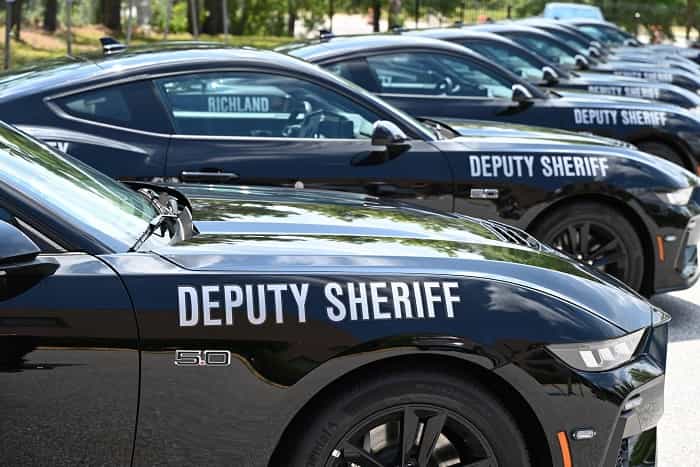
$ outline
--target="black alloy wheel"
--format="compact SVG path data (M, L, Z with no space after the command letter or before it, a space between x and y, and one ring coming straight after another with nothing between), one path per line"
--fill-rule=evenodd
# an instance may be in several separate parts
M471 423L459 415L440 407L424 405L406 405L391 408L374 415L363 421L350 431L332 452L325 467L436 467L443 466L474 467L497 467L498 465L493 449L483 434Z
M446 367L441 369L384 369L355 377L330 391L322 404L311 411L291 429L290 438L285 440L277 452L290 454L272 461L293 467L529 467L531 463L526 443L516 421L498 398L487 389L463 373L455 372Z
M643 277L644 267L642 247L638 235L633 227L622 214L605 205L594 203L583 203L573 205L555 212L537 227L534 232L536 237L554 248L564 252L580 262L615 277L636 290L640 289Z

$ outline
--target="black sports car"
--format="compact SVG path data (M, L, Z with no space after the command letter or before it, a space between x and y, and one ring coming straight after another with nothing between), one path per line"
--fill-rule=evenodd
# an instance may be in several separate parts
M352 85L303 61L271 52L203 46L199 49L129 52L97 60L56 65L6 76L0 88L0 109L15 124L110 175L125 180L184 182L214 182L336 189L416 202L431 208L495 219L524 229L633 286L646 294L690 286L700 274L697 268L695 216L700 213L695 175L616 142L591 136L539 129L459 121L451 128L433 121L421 124ZM515 111L527 104L508 101L507 106Z
M676 68L696 74L700 73L700 65L677 53L667 53L657 50L635 47L616 50L610 54L597 46L598 42L577 29L573 25L556 21L533 18L518 21L514 24L530 26L548 32L572 47L580 51L614 67L630 66L630 62L637 64L645 64L650 70L655 67Z
M389 35L330 38L285 46L287 52L321 66L363 87L414 116L437 118L461 118L536 125L572 130L585 131L634 143L642 149L672 161L695 172L700 164L700 116L679 107L637 99L570 92L546 93L480 55L448 42L414 36Z
M403 32L407 35L414 35L444 40L465 46L489 59L524 79L541 87L588 92L594 94L639 98L663 102L694 110L700 107L700 95L673 84L646 81L640 78L632 78L586 71L567 70L534 53L510 39L493 33L475 32L462 28L438 28Z
M599 63L596 58L589 57L576 48L559 39L550 33L533 27L509 23L499 23L470 26L465 28L473 31L490 32L507 37L541 55L549 60L567 69L589 70L598 73L628 77L641 78L648 81L670 83L687 89L693 92L700 90L700 77L697 73L674 67L670 64L657 65L628 61L605 63Z
M668 316L615 281L542 245L523 231L502 225L357 195L292 189L243 187L123 185L2 125L0 131L0 438L3 465L191 465L380 467L441 465L525 467L615 465L655 465L655 427L662 415Z

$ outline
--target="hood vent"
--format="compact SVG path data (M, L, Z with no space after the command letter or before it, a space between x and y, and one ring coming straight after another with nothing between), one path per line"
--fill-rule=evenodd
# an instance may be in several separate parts
M545 246L534 237L522 230L496 221L488 220L479 220L480 224L494 233L503 241L529 247L541 252Z

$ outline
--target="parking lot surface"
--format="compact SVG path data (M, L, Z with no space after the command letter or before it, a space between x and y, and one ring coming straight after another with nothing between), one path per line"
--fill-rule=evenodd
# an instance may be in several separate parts
M665 413L659 427L659 467L693 467L700 466L700 299L700 284L696 284L693 288L684 291L658 295L652 298L652 302L661 307L673 316L670 333L670 341L665 394Z

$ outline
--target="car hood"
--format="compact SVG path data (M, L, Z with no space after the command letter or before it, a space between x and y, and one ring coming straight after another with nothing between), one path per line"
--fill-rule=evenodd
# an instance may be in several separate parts
M191 200L197 233L193 238L170 246L153 248L154 252L186 269L201 271L234 272L251 271L269 273L289 272L301 274L313 272L396 275L417 273L488 277L536 289L576 304L627 331L649 326L652 310L646 301L620 283L584 266L541 244L524 232L501 224L427 210L413 205L381 201L374 197L321 191L268 188L191 186L178 188Z
M483 140L493 139L501 141L505 138L510 139L516 139L535 140L540 142L560 145L577 144L612 147L633 147L630 144L614 139L597 136L590 133L576 132L534 126L504 123L500 122L448 119L440 119L439 121L449 126L462 136L455 141L469 142L472 138Z
M633 109L644 109L674 113L682 113L686 110L671 104L666 104L661 102L629 97L625 97L596 94L592 94L582 91L556 90L561 97L557 99L559 104L568 104L574 107L603 108L615 108L622 109L626 108Z

